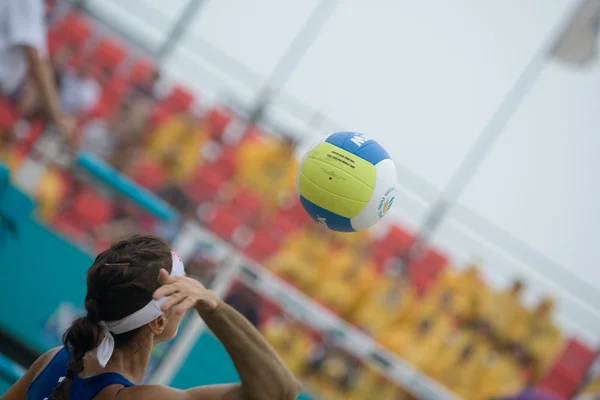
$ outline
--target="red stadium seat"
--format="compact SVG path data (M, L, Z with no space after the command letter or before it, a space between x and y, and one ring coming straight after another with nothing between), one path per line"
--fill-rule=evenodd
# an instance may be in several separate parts
M71 209L72 214L79 219L82 226L87 227L101 225L107 222L113 215L113 206L111 201L99 195L91 189L83 189L76 197L73 202Z
M408 250L413 243L414 243L415 237L410 233L403 228L398 225L392 225L383 240L386 244L388 246L393 249L396 253L400 253Z
M588 369L593 362L596 356L595 352L576 339L570 339L556 362L556 364L571 372L580 379L583 379L586 374Z
M133 65L129 73L128 81L135 84L148 82L152 76L154 69L153 65L151 63L139 60Z
M219 139L227 127L234 117L231 111L226 109L222 107L217 107L219 108L214 108L207 113L206 118L208 122L209 127L211 136L215 138Z
M133 168L132 179L145 188L151 191L157 191L163 187L167 177L167 173L162 164L154 160L145 157L134 164Z
M249 221L257 218L261 209L261 199L254 193L248 190L239 190L234 196L231 202L230 209L241 219L245 221Z
M428 249L424 255L419 259L413 262L409 267L409 276L412 283L419 293L424 293L436 279L438 275L447 264L447 257L436 250L432 249Z
M538 382L537 387L543 390L546 390L555 393L565 400L571 398L581 380L575 376L569 371L559 365L556 365Z
M226 181L226 179L216 171L208 168L201 168L195 177L189 182L184 185L183 190L185 194L189 197L192 202L199 204L210 200L217 196L219 191Z
M172 113L167 109L163 107L157 106L159 107L155 107L150 116L150 128L155 129L159 126L165 122L171 117Z
M221 147L221 153L218 159L206 166L208 168L218 171L220 175L229 180L234 175L236 167L235 162L236 149L224 146L225 147Z
M183 112L188 111L194 102L194 96L186 89L179 86L175 86L171 91L167 97L163 100L162 105L166 108L172 112Z
M298 223L298 221L290 217L290 215L284 211L280 211L280 212L271 216L267 219L263 225L269 228L269 233L276 238L280 238L285 236L290 233L302 227L302 225Z
M264 229L266 230L254 232L248 245L242 249L245 254L256 261L260 262L266 259L275 253L279 248L279 241L275 239L269 229Z
M13 125L18 121L19 117L17 109L10 103L4 99L0 99L0 131L6 131L12 129Z
M212 210L207 217L205 222L207 227L218 236L226 240L231 240L236 230L242 226L241 221L226 208L220 207Z
M93 57L95 62L98 67L107 70L114 71L118 66L126 57L126 50L118 43L108 39L104 39L99 42L94 52Z
M102 96L102 101L111 104L115 104L119 102L127 93L131 89L127 81L123 79L119 78L112 78L106 85L103 89Z
M72 13L63 19L58 28L56 38L60 37L66 44L77 46L81 46L90 38L92 30L88 21L78 13Z

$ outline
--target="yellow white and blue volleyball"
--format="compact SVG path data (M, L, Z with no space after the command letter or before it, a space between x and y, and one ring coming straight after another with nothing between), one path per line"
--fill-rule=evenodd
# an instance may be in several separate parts
M338 132L330 135L312 146L301 161L297 178L297 188L302 206L313 220L331 230L343 232L359 231L370 228L387 214L394 201L396 192L397 176L395 165L386 150L378 143L362 134L353 132Z

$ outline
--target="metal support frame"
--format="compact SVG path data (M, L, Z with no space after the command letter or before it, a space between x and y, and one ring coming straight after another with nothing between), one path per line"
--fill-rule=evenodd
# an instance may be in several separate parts
M313 43L319 35L327 22L340 3L340 0L323 0L315 8L287 49L257 95L248 117L248 121L252 123L260 120L263 116L272 99L288 80L299 64Z
M206 0L189 0L175 23L173 24L171 29L167 36L156 52L155 57L158 63L161 64L173 51L179 42L181 38L193 20L198 16L201 9L206 3Z

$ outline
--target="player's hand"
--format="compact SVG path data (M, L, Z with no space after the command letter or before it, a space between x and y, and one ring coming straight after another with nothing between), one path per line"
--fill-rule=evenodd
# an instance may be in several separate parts
M197 280L187 277L177 277L169 275L166 270L161 269L159 276L159 281L163 285L154 292L153 299L158 300L168 296L168 298L161 306L162 311L172 311L178 314L184 314L189 308L197 307L203 311L212 312L216 310L221 301L215 293L207 289Z

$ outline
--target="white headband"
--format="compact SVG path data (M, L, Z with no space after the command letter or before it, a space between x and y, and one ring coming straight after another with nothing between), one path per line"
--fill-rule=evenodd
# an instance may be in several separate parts
M107 322L99 321L104 330L104 336L100 344L97 348L95 352L96 357L101 366L104 368L112 356L114 349L114 338L112 334L121 334L141 327L147 324L162 315L161 307L168 297L165 297L159 300L151 300L147 305L130 315L120 320ZM172 250L172 265L171 276L184 276L185 274L183 262L179 256Z

